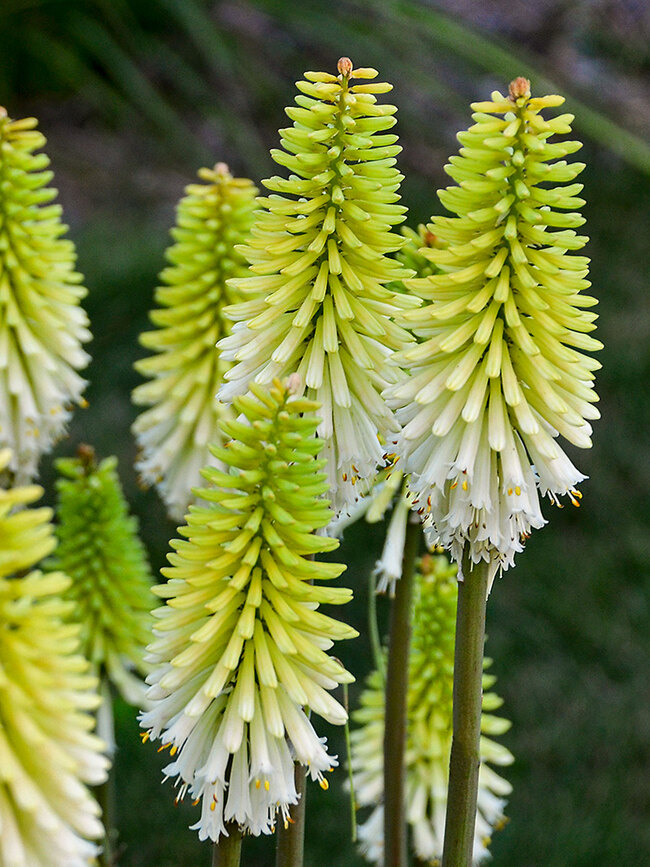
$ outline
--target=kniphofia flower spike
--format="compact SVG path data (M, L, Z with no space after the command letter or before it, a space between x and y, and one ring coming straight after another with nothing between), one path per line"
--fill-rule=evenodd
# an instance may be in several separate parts
M0 448L10 448L12 456L4 473L18 482L28 481L36 475L39 458L63 435L73 404L83 405L82 394L86 384L78 372L88 364L89 357L81 345L90 339L87 317L79 302L86 294L81 275L75 271L76 253L72 242L62 237L67 228L61 221L61 206L52 203L57 191L47 186L54 174L47 169L50 159L43 153L37 153L45 144L45 137L36 128L36 118L12 121L0 107L0 170L3 179L0 188Z
M56 547L49 508L24 508L42 496L42 488L34 485L0 490L0 864L23 867L84 867L93 861L98 848L92 841L104 836L98 804L87 787L105 781L109 762L102 753L104 743L92 733L94 718L92 713L99 703L96 678L88 673L88 662L79 654L79 626L69 623L72 604L61 599L71 580L61 572L44 574L33 566ZM11 464L8 449L0 451L0 473Z
M210 486L198 492L208 506L191 505L187 525L179 530L185 540L172 542L171 567L162 571L170 580L154 590L167 604L156 611L155 639L150 648L152 709L141 717L146 738L161 739L174 757L163 773L175 779L180 799L188 792L202 808L197 827L201 839L218 840L229 820L254 835L273 832L278 812L285 824L297 796L294 779L294 761L326 788L325 773L338 764L317 734L306 708L335 724L345 724L347 713L328 691L354 678L327 652L335 640L356 636L354 629L316 611L321 603L342 604L352 598L349 590L312 583L337 578L345 566L311 559L316 554L338 548L338 541L315 533L331 521L323 459L317 459L323 444L316 436L318 404L292 392L302 390L293 376L286 387L276 380L270 390L252 383L250 394L234 399L238 420L222 422L222 433L232 440L211 451L228 471L208 467L203 473Z
M150 317L157 329L140 335L140 343L157 354L136 362L136 369L152 380L134 389L133 400L137 405L148 406L132 425L140 450L137 466L143 483L157 485L172 519L181 520L192 497L192 488L201 485L200 469L214 462L208 445L220 442L219 420L228 416L228 408L216 400L216 394L230 365L221 358L214 344L230 330L231 322L222 315L224 306L240 299L240 294L226 282L245 273L244 258L235 248L246 239L251 226L257 190L250 180L232 177L225 163L218 163L212 170L200 169L199 176L204 183L189 185L178 206L177 224L172 233L175 243L166 253L171 265L160 273L163 284L155 293L159 309L152 311Z
M581 496L575 486L584 479L557 441L558 434L581 449L591 446L591 421L600 415L594 406L593 373L601 365L585 353L602 347L590 334L596 315L588 310L597 300L585 294L588 258L575 254L588 240L574 231L585 221L579 214L581 185L571 183L585 166L562 159L580 148L579 141L549 141L553 135L570 132L571 114L546 120L541 111L564 102L558 95L531 99L528 81L516 79L507 98L495 91L490 102L474 103L474 126L459 135L462 147L445 170L459 184L439 193L442 203L457 216L433 218L430 231L447 245L446 249L424 248L421 252L445 273L406 282L427 304L402 316L401 323L411 326L421 343L402 352L401 361L410 368L411 378L385 392L403 426L397 450L410 477L410 487L431 523L430 541L440 540L459 563L465 543L474 562L484 559L491 563L491 575L510 566L531 530L544 524L538 492L556 502L566 494L576 506Z
M340 59L338 76L322 72L307 72L294 106L286 110L294 126L280 131L282 148L271 152L272 159L292 172L288 178L274 177L262 182L272 194L262 199L249 243L243 250L253 275L234 281L234 286L251 298L227 311L236 321L232 334L220 342L224 357L235 362L220 393L225 402L246 391L250 380L263 384L297 370L306 384L308 397L321 403L318 435L324 440L330 493L336 511L354 502L363 483L372 479L399 427L380 394L383 388L404 378L392 354L412 341L411 335L392 321L397 311L420 303L408 295L389 290L385 284L408 277L412 273L388 255L400 249L406 241L392 229L404 219L405 208L398 204L401 175L396 168L397 136L389 130L394 126L396 107L378 102L376 97L392 89L389 84L375 82L376 69L353 69L349 58Z

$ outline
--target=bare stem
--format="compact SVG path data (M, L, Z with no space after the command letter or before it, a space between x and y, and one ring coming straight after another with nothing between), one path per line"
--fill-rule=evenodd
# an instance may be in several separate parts
M276 855L276 867L302 867L304 856L304 835L306 808L305 804L306 798L306 777L304 765L296 764L294 770L296 790L299 796L297 804L293 806L290 813L292 821L285 827L279 826L276 833L277 838Z
M104 838L101 844L101 850L97 858L98 867L113 867L117 862L116 848L118 833L115 823L115 808L116 804L115 789L115 769L111 767L106 781L100 784L94 788L95 797L102 811L102 820L104 827ZM115 744L113 704L110 684L104 670L99 673L102 704L97 715L97 733L106 743L107 753L112 760Z
M405 798L405 755L407 724L408 667L410 650L413 585L413 575L422 533L420 523L412 523L410 517L407 527L401 577L396 583L396 590L391 609L389 646L386 676L386 699L384 744L384 867L407 867L407 840Z
M225 826L228 836L220 836L218 841L213 845L212 867L239 867L241 858L242 836L236 823L232 822L228 822Z
M483 561L472 565L466 546L463 556L462 568L464 580L459 583L455 646L453 701L453 730L443 858L443 867L471 867L477 807L478 779L480 760L480 735L483 664L488 574L488 564Z

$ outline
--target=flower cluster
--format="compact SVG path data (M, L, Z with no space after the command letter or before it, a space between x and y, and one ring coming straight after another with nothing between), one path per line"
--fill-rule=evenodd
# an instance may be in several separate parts
M302 765L327 788L323 774L337 764L315 732L306 708L337 725L347 720L346 710L327 691L354 678L327 652L334 640L355 637L355 630L317 611L320 603L341 604L352 598L349 589L324 587L312 582L337 578L345 567L336 563L313 561L313 555L338 548L338 542L314 532L326 526L332 514L323 495L328 489L322 461L317 458L323 442L315 437L317 404L293 393L301 387L291 380L286 387L276 381L270 390L252 383L251 393L234 399L234 408L241 418L222 422L222 434L233 439L211 452L228 469L206 468L203 475L211 485L198 493L208 505L191 505L186 526L179 530L186 540L174 541L166 583L154 591L168 602L156 612L155 641L150 645L152 709L141 716L146 738L161 738L174 757L163 773L176 779L179 799L188 791L201 807L199 838L217 840L230 820L251 834L272 832L278 810L286 824L290 806L298 801L294 780L294 761Z
M405 347L413 338L392 320L396 313L420 303L416 298L388 289L385 284L408 277L412 273L388 255L400 249L406 240L391 229L403 221L406 209L398 204L401 177L395 165L400 148L395 134L388 132L395 124L395 106L378 103L376 95L390 91L390 84L372 82L378 73L372 69L355 69L347 58L340 59L338 76L310 71L298 85L297 105L286 110L294 125L280 131L283 149L270 152L274 160L292 173L288 179L273 177L263 182L272 195L257 200L260 206L245 253L252 275L232 282L251 299L227 310L236 322L231 335L219 342L225 358L236 362L219 394L225 402L246 391L251 380L261 383L297 371L306 383L308 396L321 404L318 434L325 442L330 492L336 511L355 501L359 488L354 484L372 479L383 460L382 442L391 439L400 428L381 396L382 389L405 378L393 357L394 351Z
M56 530L59 542L51 567L66 573L73 580L64 597L74 602L74 619L81 624L81 649L96 672L105 674L130 703L141 706L144 698L144 683L131 672L134 668L143 675L148 670L144 662L145 647L151 636L150 611L154 601L151 591L151 576L146 553L137 533L137 519L129 514L116 470L117 460L114 456L96 464L91 447L80 446L79 457L59 459L55 464L60 476L57 482L58 498L56 514L58 521Z
M580 495L575 487L583 478L556 440L559 433L576 447L590 447L590 420L599 417L594 405L593 372L601 365L583 352L599 349L602 345L590 335L596 315L588 310L597 300L582 293L587 286L588 258L572 254L588 240L574 231L585 221L574 209L582 205L581 185L571 183L585 166L562 159L581 147L578 141L549 142L552 135L570 132L571 114L544 120L541 110L562 104L562 96L531 98L527 80L516 79L507 98L495 91L490 102L473 104L475 125L459 136L462 148L445 169L459 185L440 192L440 200L455 216L434 218L429 230L447 247L421 250L443 273L406 282L409 287L428 302L421 309L403 314L402 323L411 326L421 342L400 355L412 373L409 380L385 392L403 427L398 448L413 491L430 514L433 540L439 539L459 562L466 542L473 561L489 560L492 574L511 565L531 529L544 525L537 491L556 502L566 494L577 506Z
M96 679L88 673L88 664L79 653L79 627L68 622L72 603L60 599L70 580L62 573L45 574L31 568L55 547L50 508L25 509L43 493L41 488L33 485L0 491L0 864L30 867L85 867L93 858L98 848L90 841L104 836L97 803L85 785L97 785L106 779L108 761L102 754L103 744L91 731L95 722L91 712L99 705ZM11 463L8 449L0 452L0 472Z
M77 371L87 366L89 357L81 345L90 339L87 317L79 302L87 293L81 285L82 276L74 270L76 255L72 241L60 237L67 229L61 222L61 205L51 204L57 191L47 187L53 176L47 168L50 159L43 153L34 154L45 145L45 137L35 129L37 122L35 118L13 121L0 109L0 276L0 447L10 448L12 455L5 473L19 482L28 481L35 476L39 459L64 432L72 403L83 404L82 393L86 384Z
M424 555L416 578L416 600L413 624L413 637L409 662L408 715L406 773L407 820L411 827L413 845L418 859L434 864L442 856L452 733L452 704L455 626L457 595L456 568L442 555ZM373 807L371 815L359 828L360 847L368 860L381 864L383 853L383 752L385 690L381 672L376 670L370 676L361 698L361 707L352 716L358 727L351 733L353 781L359 806ZM509 751L491 738L509 729L509 722L490 713L501 705L501 700L493 692L485 692L483 698L481 753L477 818L473 859L476 864L486 857L491 831L502 824L506 797L511 791L510 785L488 765L506 766L514 760ZM494 684L494 678L484 673L483 685L486 690Z
M206 183L189 185L177 211L177 225L171 232L176 243L166 252L171 265L161 272L162 286L155 292L158 309L149 314L157 329L140 335L141 344L158 354L136 362L136 369L152 380L134 389L133 399L136 404L151 407L140 414L132 426L141 451L137 464L144 484L157 484L172 519L181 520L192 497L191 489L201 484L200 469L213 462L207 445L220 441L218 423L228 409L214 399L228 366L214 347L219 339L230 332L230 321L223 317L223 306L240 299L240 295L226 280L244 274L244 259L235 247L246 239L251 225L257 190L251 181L232 177L224 163L218 163L213 170L201 169L198 176Z

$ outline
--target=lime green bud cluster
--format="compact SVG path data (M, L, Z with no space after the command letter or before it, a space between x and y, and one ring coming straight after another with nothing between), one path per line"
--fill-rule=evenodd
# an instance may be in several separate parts
M457 591L456 570L443 555L424 555L416 578L416 601L413 619L413 637L409 662L408 715L406 762L407 819L411 827L413 847L418 858L428 863L436 863L442 856L452 733L452 702ZM383 751L385 691L381 673L374 670L361 697L361 707L352 715L358 726L352 733L352 763L355 791L359 806L374 807L371 815L359 829L360 848L369 860L381 864L383 859ZM514 759L506 748L491 739L510 728L509 722L492 714L503 702L495 693L486 691L494 685L495 677L483 674L484 687L478 805L473 862L478 863L486 857L492 831L503 823L504 798L510 794L512 787L491 768L490 764L501 766L510 764Z
M229 820L252 834L272 832L278 810L286 823L298 798L294 781L294 759L327 787L323 774L337 764L315 732L306 708L335 724L344 724L348 715L328 691L354 678L327 652L334 640L355 637L355 630L317 611L320 603L341 604L352 598L349 589L324 587L312 582L337 578L346 567L335 563L314 561L312 555L337 549L339 541L316 534L330 522L324 461L317 458L323 442L315 436L317 403L295 394L302 388L293 376L286 387L276 380L270 391L253 383L250 394L236 398L233 406L240 419L222 422L222 432L232 440L211 450L226 469L208 468L203 472L211 487L199 491L207 506L191 505L187 525L179 530L186 540L172 542L171 567L162 571L170 580L154 590L168 603L156 611L155 639L150 648L154 670L149 677L152 709L141 716L146 738L161 738L175 759L163 771L179 785L179 799L188 791L203 807L196 827L201 838L218 839Z
M224 357L235 362L220 393L225 402L245 392L251 379L261 384L297 371L306 383L308 396L321 403L319 435L324 441L331 493L336 510L356 500L356 481L372 480L385 451L378 438L391 439L400 428L380 395L384 387L404 378L392 355L413 339L392 320L400 310L420 303L408 295L393 292L384 285L412 275L392 256L405 242L392 228L403 221L406 209L398 204L401 175L394 164L401 149L393 132L395 106L378 103L376 95L388 92L392 85L372 82L378 73L372 69L354 69L346 57L339 63L340 75L309 71L298 85L297 105L286 110L294 125L280 131L282 148L271 151L273 159L291 172L289 179L273 177L263 182L272 195L258 200L260 207L245 254L253 276L234 281L234 285L252 298L228 310L237 323L231 336L220 342Z
M79 303L87 291L81 286L82 276L74 270L76 258L74 243L61 237L67 228L61 221L61 206L52 203L57 191L47 187L53 176L47 155L34 153L45 145L45 137L36 130L36 118L11 121L0 107L0 446L11 449L12 456L6 471L20 481L29 481L36 473L39 459L63 433L71 412L71 404L83 404L82 393L86 384L77 372L88 364L89 357L81 345L90 339L87 316Z
M91 447L81 446L77 458L60 459L55 463L60 476L56 484L58 494L56 530L59 542L51 567L65 572L73 580L64 597L74 602L74 617L81 625L81 649L96 671L105 673L128 702L142 706L145 685L131 670L144 675L148 669L144 662L145 647L151 636L150 612L154 601L151 591L152 579L145 550L138 536L137 519L129 514L116 469L118 460L111 456L97 465Z
M200 469L212 462L208 444L220 441L218 422L228 410L214 399L229 365L221 359L215 347L216 342L230 331L230 321L223 316L223 307L240 299L240 294L228 285L227 279L245 274L244 258L235 248L247 238L252 221L257 190L249 180L232 177L225 164L219 162L212 170L201 169L198 176L206 183L189 185L177 211L177 224L171 233L176 243L166 252L171 265L162 271L161 279L165 285L156 290L156 300L161 308L151 312L150 317L157 329L140 335L141 344L157 354L136 362L136 369L152 380L134 389L133 400L138 405L150 407L137 418L133 427L141 452L137 465L144 483L157 485L173 519L181 520L192 497L191 489L201 484Z
M591 421L600 415L594 407L593 372L601 365L584 353L602 347L590 334L596 315L588 310L597 300L582 293L588 286L588 259L574 254L588 240L574 231L585 221L579 213L581 184L571 183L585 166L562 159L580 148L579 141L550 142L551 136L570 132L571 114L545 120L541 110L563 103L562 96L531 98L527 80L516 79L507 98L495 91L491 101L474 104L473 127L460 135L461 154L452 157L446 171L459 185L440 192L441 202L457 216L432 218L431 231L448 247L421 251L442 272L407 284L427 302L420 310L405 313L401 321L412 326L421 343L400 355L412 374L408 382L390 389L387 395L403 426L399 447L412 488L430 513L433 538L450 547L457 561L466 542L473 560L488 559L494 571L509 567L531 529L544 525L537 491L555 501L566 493L577 506L579 495L574 486L583 479L555 439L559 434L578 447L590 447Z
M33 485L0 492L0 865L28 865L32 867L84 867L93 860L98 847L89 841L103 837L98 805L86 786L98 784L106 780L108 761L102 754L103 744L93 733L93 711L99 704L96 679L88 673L88 664L79 653L79 627L68 622L72 605L61 598L70 581L63 573L44 574L31 568L55 547L50 508L23 509L42 495L42 488ZM6 470L11 460L7 449L0 452L0 471Z

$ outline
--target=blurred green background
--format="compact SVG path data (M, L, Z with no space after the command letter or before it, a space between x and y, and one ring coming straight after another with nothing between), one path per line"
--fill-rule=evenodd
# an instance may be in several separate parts
M155 493L139 491L132 466L136 448L128 430L135 413L128 396L139 380L131 365L141 355L136 336L145 328L176 202L200 166L226 160L234 172L258 180L273 172L267 149L277 144L277 128L287 124L282 108L293 100L293 83L305 69L334 70L339 55L350 55L356 65L373 65L393 84L403 148L404 196L413 226L441 210L434 191L445 182L441 166L456 149L455 132L469 124L469 105L520 74L530 75L534 92L564 92L589 166L583 175L594 292L601 300L598 337L606 343L598 382L603 419L596 424L594 449L574 458L588 475L581 510L545 508L551 526L533 535L516 568L496 583L488 608L488 650L513 728L504 739L517 761L506 773L514 786L507 827L494 837L494 867L582 867L650 864L650 549L648 538L650 487L648 383L650 379L648 261L650 7L642 0L538 0L534 2L366 2L155 0L4 0L0 5L0 101L13 117L36 114L46 135L60 196L90 292L87 305L94 331L88 410L77 412L69 439L57 451L69 454L80 440L93 442L101 455L117 453L128 496L139 518L154 570L162 565L173 530ZM196 813L188 806L173 810L171 785L160 786L162 757L140 743L132 710L119 706L118 809L124 867L209 865L211 851L187 828ZM362 865L349 843L348 808L339 770L328 793L312 785L308 792L307 865ZM351 691L352 705L371 662L365 628L367 576L381 548L381 527L348 530L342 550L356 598L346 613L363 634L337 651L360 678ZM272 840L246 840L244 865L272 865ZM342 732L329 729L333 750L343 756ZM43 463L43 481L51 489L51 458Z

